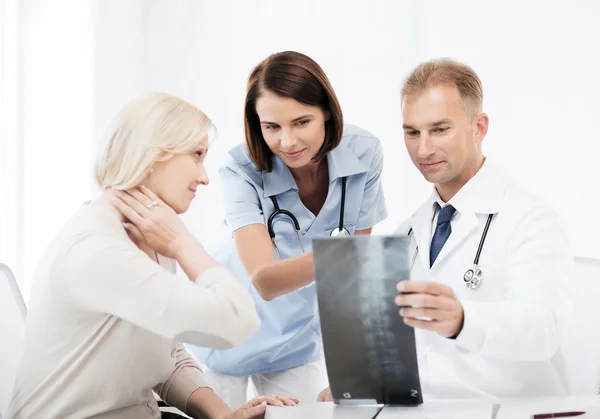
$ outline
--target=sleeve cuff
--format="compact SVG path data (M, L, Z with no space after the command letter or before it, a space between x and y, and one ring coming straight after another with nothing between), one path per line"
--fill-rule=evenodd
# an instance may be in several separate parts
M227 219L226 223L232 233L240 228L245 227L249 225L258 224L265 225L265 221L263 215L259 213L257 213L251 216L246 216L243 218L239 218Z
M177 391L172 391L169 395L169 403L173 406L178 406L185 407L185 411L187 412L187 403L193 392L202 387L210 387L207 382L206 382L202 373L199 369L193 368L187 368L184 372L180 373L177 380Z
M385 205L380 210L367 220L363 219L358 221L355 230L363 230L367 229L372 228L380 222L386 219L388 215L387 209Z
M485 340L485 332L482 322L481 324L480 308L481 302L473 301L461 301L463 307L464 319L463 327L461 331L453 342L460 347L469 351L477 353L482 350Z
M172 375L163 388L164 395L161 395L170 405L178 408L183 411L187 411L187 403L193 392L202 387L210 387L204 378L204 374L197 363L181 344L177 344L177 360L175 370Z

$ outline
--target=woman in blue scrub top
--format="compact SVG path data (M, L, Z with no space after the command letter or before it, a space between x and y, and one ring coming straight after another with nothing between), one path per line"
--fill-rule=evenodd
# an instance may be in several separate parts
M240 345L230 350L189 348L208 368L205 377L213 389L234 409L245 402L249 380L258 394L283 394L314 403L319 392L328 386L323 354L311 249L313 237L328 236L340 227L340 212L343 207L343 227L351 234L370 234L372 227L387 216L380 176L383 163L383 153L379 140L368 132L357 127L344 124L341 109L332 87L321 67L309 57L296 52L282 52L268 57L253 70L249 78L245 106L245 143L232 149L219 173L225 201L226 221L233 235L233 242L216 257L247 284L253 296L262 324L260 331ZM285 215L276 216L272 223L274 241L269 234L268 221L276 205L294 215L299 225L303 250L293 221ZM342 206L342 190L345 182L345 204Z

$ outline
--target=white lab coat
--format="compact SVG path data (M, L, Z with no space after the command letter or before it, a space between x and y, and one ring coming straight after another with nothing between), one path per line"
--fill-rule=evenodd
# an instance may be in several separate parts
M479 171L450 201L457 211L451 223L453 231L430 270L429 261L436 192L396 232L405 235L412 227L410 259L418 244L418 254L411 273L411 279L433 281L450 286L464 307L464 327L455 340L445 338L432 331L416 329L417 349L424 398L511 397L560 396L570 393L569 372L561 346L572 317L574 302L572 281L573 263L572 251L564 228L558 216L539 199L508 178L502 170L487 161ZM489 213L495 213L478 264L486 276L477 290L467 289L463 280L464 272L472 266Z

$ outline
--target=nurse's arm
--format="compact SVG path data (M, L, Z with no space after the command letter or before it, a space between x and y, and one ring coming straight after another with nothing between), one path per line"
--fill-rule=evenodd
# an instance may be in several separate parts
M253 224L241 228L235 231L233 235L239 257L254 286L261 297L267 301L299 289L310 284L314 279L314 269L312 251L298 256L281 260L275 259L274 250L266 227L262 224ZM371 229L357 230L355 234L371 234Z

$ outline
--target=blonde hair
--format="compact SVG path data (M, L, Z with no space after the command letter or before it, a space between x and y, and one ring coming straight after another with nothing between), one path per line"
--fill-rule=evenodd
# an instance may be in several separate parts
M102 191L111 188L122 190L130 189L139 185L148 174L155 162L166 161L174 155L188 153L209 136L210 131L215 129L212 122L203 112L178 97L164 93L153 92L139 97L125 106L113 121L105 136L96 164L96 180Z
M482 82L471 67L448 58L443 58L422 63L414 69L404 82L401 93L401 99L403 104L406 97L414 95L427 88L442 85L450 85L456 87L465 106L465 110L472 116L474 116L482 111L483 97Z

